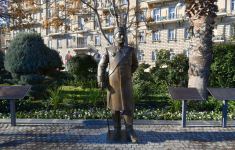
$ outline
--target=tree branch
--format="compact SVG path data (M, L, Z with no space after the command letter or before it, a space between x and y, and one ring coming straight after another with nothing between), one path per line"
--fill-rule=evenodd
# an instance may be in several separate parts
M125 19L124 25L126 26L127 24L128 18L129 20L129 14L130 6L130 2L131 1L127 0L127 5L128 5L126 14Z
M112 0L112 4L114 9L114 15L116 19L115 18L116 22L118 28L119 26L118 13L116 7L115 0Z
M98 24L101 32L104 37L110 45L112 44L109 40L107 36L105 34L101 24L101 19L97 9L95 8L91 5L86 2L84 1L86 0L81 0L81 2L85 4L94 11L95 14L98 20Z

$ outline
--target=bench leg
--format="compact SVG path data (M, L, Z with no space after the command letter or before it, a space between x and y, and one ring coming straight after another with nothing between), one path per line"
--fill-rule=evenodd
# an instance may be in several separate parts
M223 103L222 117L222 127L225 128L227 127L227 113L228 105L228 101L226 100L224 100Z
M183 128L187 127L186 126L186 116L187 106L187 102L188 101L184 100L182 102L182 123L181 123Z
M16 126L16 118L15 105L15 100L10 100L10 107L11 121L11 126Z

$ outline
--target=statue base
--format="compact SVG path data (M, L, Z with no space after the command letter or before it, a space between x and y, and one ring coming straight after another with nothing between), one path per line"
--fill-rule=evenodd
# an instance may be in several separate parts
M127 143L132 141L128 138L125 130L121 130L120 138L119 139L115 139L114 135L114 131L113 130L109 130L111 131L107 133L106 141L109 143Z

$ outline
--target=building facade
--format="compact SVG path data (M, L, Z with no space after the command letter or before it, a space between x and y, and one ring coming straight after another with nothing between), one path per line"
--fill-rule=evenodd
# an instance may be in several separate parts
M156 56L159 50L164 49L169 50L173 58L175 54L182 53L189 54L190 48L190 36L188 19L185 15L185 6L178 7L178 0L130 0L130 8L138 8L139 12L135 17L134 10L129 11L129 15L134 17L135 23L129 28L128 37L129 43L137 48L137 54L140 63L147 63L154 66L156 60ZM64 61L67 51L80 54L87 53L93 54L102 53L109 44L106 39L102 35L98 26L97 20L93 12L85 4L81 5L83 12L77 12L66 19L66 14L73 10L59 11L59 8L66 9L61 7L68 7L73 4L66 3L66 0L49 0L49 3L45 0L39 0L40 5L40 9L30 17L33 18L34 26L26 31L32 31L40 33L42 36L46 45L59 51ZM219 11L217 14L216 25L215 25L213 41L216 43L228 42L232 40L234 36L235 16L235 0L218 0L217 4ZM113 42L113 33L115 26L115 21L113 17L108 14L110 7L106 5L105 0L99 0L98 10L102 15L100 16L103 30L110 42ZM56 13L57 14L65 18L62 26L55 28L52 26L47 26L45 19L53 19ZM16 30L11 32L11 38L13 38L19 31ZM127 0L120 0L120 4L124 6L127 4ZM69 27L69 31L65 29Z

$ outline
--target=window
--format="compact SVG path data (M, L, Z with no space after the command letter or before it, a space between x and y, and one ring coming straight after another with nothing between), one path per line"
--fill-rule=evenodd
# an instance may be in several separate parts
M77 40L78 48L82 48L87 47L87 37L81 37L83 38L79 37L78 38L78 42Z
M74 38L71 37L67 38L67 48L72 48L73 39Z
M146 15L147 9L143 9L140 13L138 18L140 22L141 21L145 21L146 19Z
M160 31L153 31L152 34L152 41L160 41Z
M113 43L113 34L108 34L107 36L109 41L112 43Z
M142 32L139 32L139 42L145 42L145 34L142 30Z
M95 16L94 18L94 29L99 28L99 25L98 20Z
M153 17L154 21L160 21L161 17L161 9L159 8L155 8L153 11Z
M152 61L156 61L157 59L157 51L155 50L156 51L152 51Z
M189 39L190 37L189 28L185 28L184 31L184 37L185 39Z
M51 28L51 26L48 26L50 27L45 30L47 30L47 34L49 34L53 32Z
M128 4L127 0L121 0L121 4L126 5Z
M101 35L96 35L95 38L95 45L101 45L100 36Z
M84 27L85 23L84 18L79 18L78 21L78 25L80 30L84 30Z
M57 39L57 48L62 48L62 39Z
M36 20L37 22L37 13L36 15L35 13L31 15L32 20Z
M112 19L112 17L111 16L107 16L106 19L106 26L109 26L113 24Z
M144 59L144 51L143 50L139 50L137 53L137 57L139 61L143 61Z
M175 30L173 29L169 29L168 32L168 40L176 40Z
M48 47L51 48L52 48L52 41L50 40L48 40Z
M175 7L169 7L169 13L168 18L170 19L174 19L175 17Z
M184 55L188 57L189 57L189 49L184 49L183 52Z
M50 7L48 10L47 8L47 18L51 18L52 14Z
M231 0L231 10L234 11L235 11L235 0Z
M121 23L124 23L127 16L127 14L125 13L121 13L123 14L120 14Z

